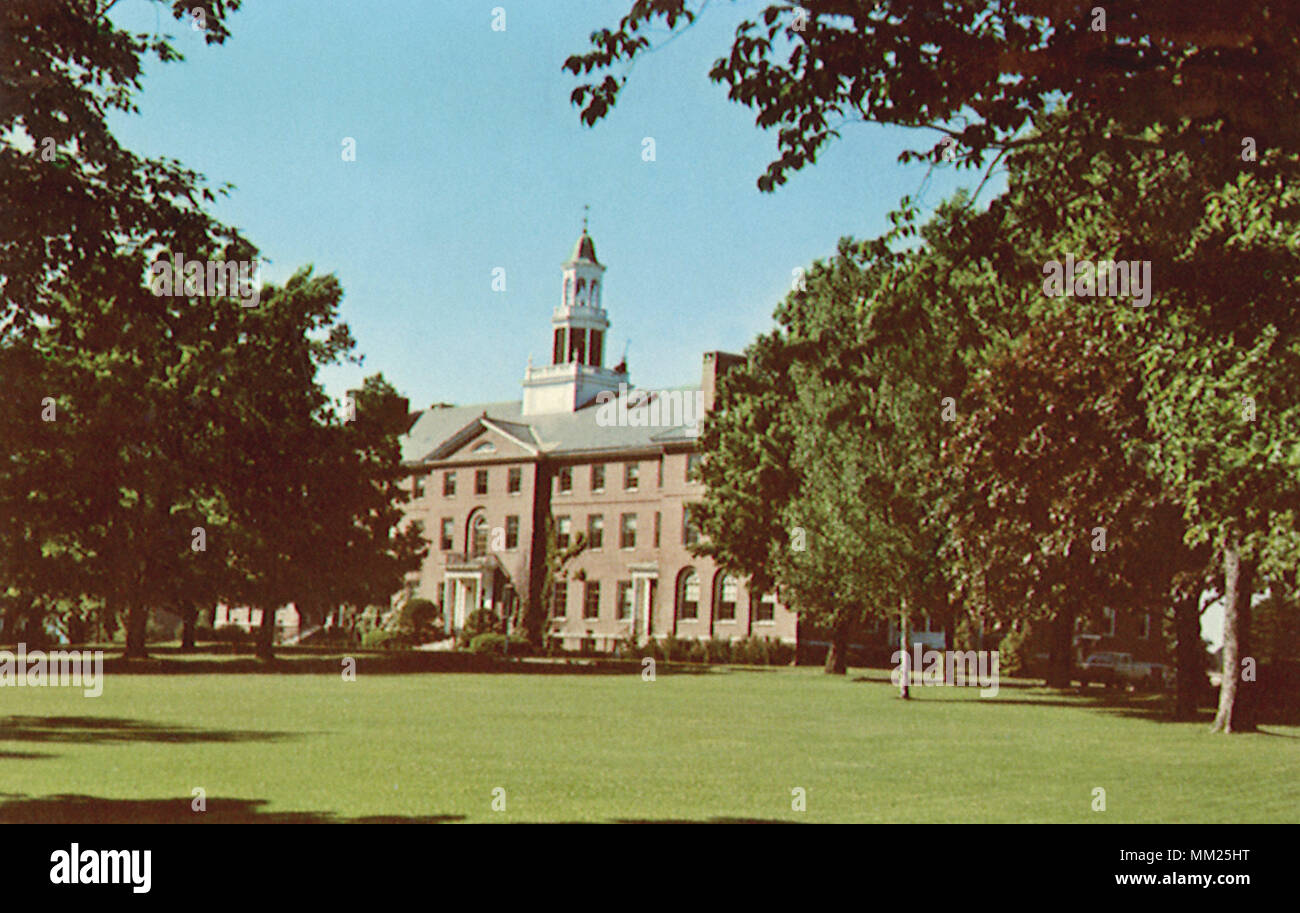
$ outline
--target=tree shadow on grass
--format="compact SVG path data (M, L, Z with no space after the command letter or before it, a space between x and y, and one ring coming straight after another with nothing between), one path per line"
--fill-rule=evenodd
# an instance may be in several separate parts
M191 796L161 799L114 799L81 795L58 795L38 798L9 794L0 796L0 823L102 824L106 823L183 824L321 824L340 823L427 824L463 821L464 815L403 816L386 815L349 818L326 812L288 812L266 811L267 799L210 798L206 800L206 811L193 811Z
M977 700L926 696L919 701L926 702L980 706L1064 707L1073 709L1097 711L1113 716L1165 723L1210 723L1214 716L1214 710L1198 709L1195 717L1189 720L1174 718L1167 703L1162 699L1149 696L1135 697L1121 694L1087 695L1075 693L1075 700L1069 700L1059 697L1047 697L1040 699L1008 699L997 697Z
M185 743L279 741L302 737L300 733L254 730L235 730L203 729L171 724L159 724L146 721L113 717L58 716L11 716L0 719L0 742L100 743L143 742Z

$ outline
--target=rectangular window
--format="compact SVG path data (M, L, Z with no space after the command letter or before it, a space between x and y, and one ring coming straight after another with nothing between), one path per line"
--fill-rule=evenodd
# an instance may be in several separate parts
M683 509L683 541L687 546L697 543L700 539L700 533L692 518L691 506L685 506Z
M1144 613L1140 619L1140 624L1139 637L1142 639L1149 639L1151 626L1151 617L1150 613Z
M698 453L691 453L687 455L685 480L689 482L699 481L699 469L701 461L701 455Z
M572 481L573 473L571 465L559 468L558 479L558 491L565 493L572 491Z
M557 546L562 549L568 548L570 544L571 528L570 518L567 516L560 516L556 518L556 534Z
M620 534L620 548L634 548L636 543L637 515L633 513L626 513L621 515Z
M600 583L597 581L587 581L585 585L584 598L584 618L591 619L595 619L599 617L600 590Z
M653 541L653 547L657 549L660 547L661 533L661 512L656 512L654 516Z
M617 597L616 601L618 616L618 620L628 620L632 617L633 586L631 581L619 581L617 584Z
M682 587L681 618L686 619L694 619L698 618L699 596L699 576L692 572Z
M443 480L443 496L450 497L456 494L456 471L449 471L444 473Z
M511 467L508 471L508 493L515 494L521 492L522 471L520 467Z
M590 548L595 549L599 549L603 547L603 515L599 514L592 514L588 516L588 543Z
M519 534L519 517L516 515L510 515L506 518L505 541L506 549L511 550L518 548Z
M476 470L475 477L475 491L476 495L486 495L488 492L488 470L484 469Z
M425 479L421 476L417 476L413 478L412 487L412 495L413 499L420 499L424 497L425 493Z
M776 602L776 597L772 594L768 594L763 596L755 610L755 622L769 623L774 621Z
M736 614L736 605L738 597L738 584L735 578L728 575L723 577L720 589L717 610L717 619L724 621L734 621Z
M441 522L440 541L440 549L443 551L450 551L453 547L454 522L453 518L442 518Z
M552 617L562 619L567 616L567 598L568 586L567 581L555 581L554 586L552 612Z
M634 462L624 463L624 486L625 490L632 491L638 490L639 484L639 463Z
M590 331L590 341L589 362L590 366L601 366L603 359L603 331L594 329Z
M553 364L564 364L566 360L565 358L566 340L566 329L562 327L554 330L553 355Z
M657 463L657 485L659 488L663 488L664 472L664 466L665 458L661 456Z
M605 485L605 464L596 464L591 467L591 490L594 492L600 492L604 491Z
M1116 618L1116 614L1112 608L1103 608L1103 625L1105 629L1105 636L1109 636L1113 637L1115 634Z

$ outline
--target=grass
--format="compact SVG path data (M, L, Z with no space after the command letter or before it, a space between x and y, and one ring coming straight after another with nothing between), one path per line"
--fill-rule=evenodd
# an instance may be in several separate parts
M87 699L75 688L0 689L0 821L697 821L738 820L812 822L1300 822L1300 728L1276 726L1254 735L1210 735L1207 723L1167 723L1154 715L1149 699L1088 697L1004 684L997 697L980 699L974 688L914 688L912 702L899 701L881 671L830 677L815 669L716 669L696 675L662 674L651 684L636 674L366 674L354 681L314 674L110 674L100 698ZM806 789L807 811L792 811L792 789ZM191 811L193 788L205 790L207 812ZM1106 812L1091 811L1095 787L1106 789ZM491 808L496 788L505 789L505 811Z

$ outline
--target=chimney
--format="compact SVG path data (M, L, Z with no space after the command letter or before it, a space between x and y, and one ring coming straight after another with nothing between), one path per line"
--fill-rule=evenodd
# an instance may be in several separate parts
M703 353L702 387L705 410L712 411L716 395L718 378L732 367L744 361L744 356L718 351L712 351Z

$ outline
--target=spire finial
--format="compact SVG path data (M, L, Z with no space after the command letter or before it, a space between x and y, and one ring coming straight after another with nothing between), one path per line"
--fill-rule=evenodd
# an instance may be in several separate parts
M583 233L587 234L588 222L589 205L584 204L583 228Z

